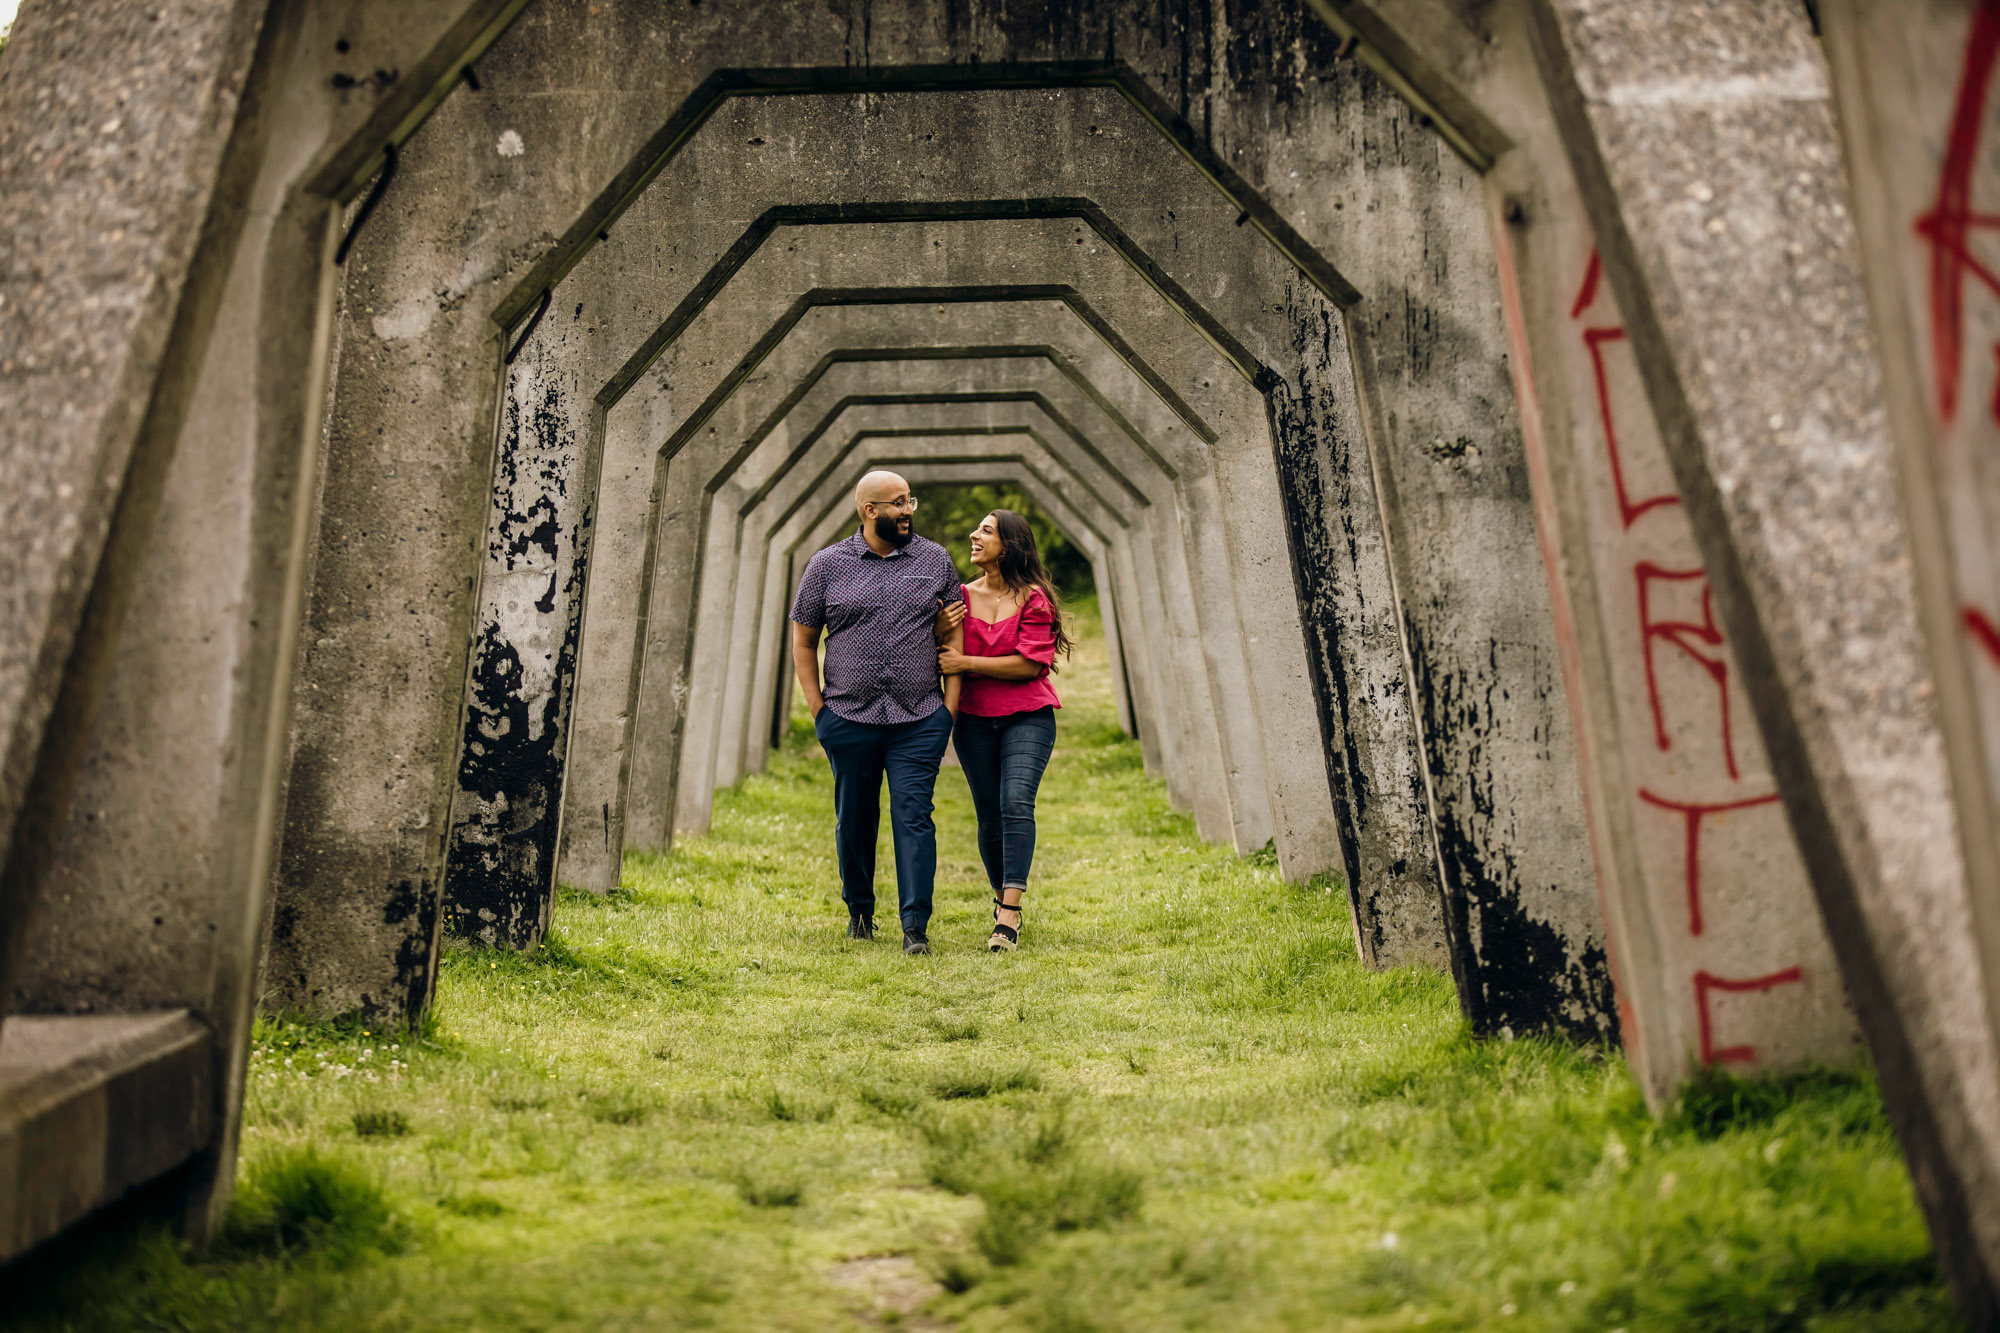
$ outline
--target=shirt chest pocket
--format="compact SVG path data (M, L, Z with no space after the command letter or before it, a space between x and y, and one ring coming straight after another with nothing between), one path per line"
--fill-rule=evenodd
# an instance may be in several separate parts
M884 612L897 618L929 618L937 609L937 578L927 571L897 574L884 590Z
M829 624L841 625L875 621L896 622L917 615L935 612L937 578L923 570L906 573L878 572L872 577L849 581L829 590L827 609Z

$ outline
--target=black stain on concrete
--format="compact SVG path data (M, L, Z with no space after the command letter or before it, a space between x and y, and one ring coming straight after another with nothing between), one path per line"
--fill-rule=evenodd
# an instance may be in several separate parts
M1337 311L1303 284L1293 284L1285 301L1296 380L1267 395L1309 664L1341 839L1349 895L1365 962L1378 966L1401 957L1420 925L1408 916L1419 902L1440 913L1436 869L1427 844L1427 800L1411 754L1409 786L1399 791L1377 791L1368 746L1398 744L1414 747L1414 736L1379 736L1356 690L1403 688L1400 669L1389 683L1356 685L1351 663L1370 650L1361 621L1369 609L1360 572L1364 559L1381 559L1380 551L1365 551L1358 522L1372 519L1376 498L1356 481L1370 467L1359 423L1345 419L1332 372L1348 354Z
M1307 642L1307 662L1339 835L1345 879L1358 922L1368 925L1360 894L1363 876L1358 829L1366 817L1369 794L1349 720L1348 680L1341 649L1346 633L1337 591L1342 579L1337 537L1346 519L1340 497L1329 493L1331 479L1322 465L1321 450L1338 446L1333 438L1317 429L1305 384L1296 393L1283 388L1266 395L1302 624Z
M446 855L447 924L453 937L519 950L537 945L546 931L553 895L568 717L580 638L583 560L560 558L565 535L577 546L590 518L588 509L563 524L578 456L563 390L545 379L524 418L518 395L510 395L493 488L496 512L489 544L489 570L546 569L546 582L532 609L544 617L566 608L561 632L548 656L553 668L531 674L518 644L491 617L481 624L472 653L453 819ZM530 687L529 681L547 679L547 688Z
M1426 736L1453 736L1452 747L1426 746L1426 758L1436 793L1435 830L1444 874L1447 936L1462 1006L1474 1029L1484 1035L1550 1032L1587 1042L1619 1040L1615 998L1606 954L1593 929L1594 917L1567 925L1537 918L1524 905L1525 885L1503 822L1509 812L1498 809L1487 750L1498 729L1493 695L1499 688L1498 645L1488 644L1486 670L1477 677L1446 667L1446 660L1467 660L1467 653L1440 654L1429 640L1426 625L1442 622L1442 608L1432 607L1428 616L1407 615L1406 628L1420 722Z
M424 1013L435 983L438 895L416 881L404 880L392 886L384 907L384 924L403 927L402 940L395 957L396 972L393 982L401 1007L387 1006L389 1014L415 1016ZM369 1006L366 1016L374 1018L381 1006Z

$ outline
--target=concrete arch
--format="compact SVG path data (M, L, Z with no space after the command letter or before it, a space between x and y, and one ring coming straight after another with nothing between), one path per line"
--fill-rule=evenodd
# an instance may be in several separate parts
M597 383L597 372L585 370L581 379L571 378L568 357L558 356L551 368L576 406L562 414L564 395L556 385L543 385L539 405L530 409L522 401L521 375L516 373L515 407L537 419L543 443L562 453L592 433L592 401L599 405L622 394L658 349L679 335L681 328L702 318L715 292L745 259L736 249L726 248L676 304L664 292L648 297L648 288L658 291L663 278L674 278L675 266L619 238L650 235L660 219L647 211L675 207L676 191L663 186L678 168L671 162L624 220L618 234L590 253L565 279L563 296L551 300L555 309L569 311L574 322L588 306L600 320L586 327L587 340L600 350L638 345L641 350L608 375L604 390L577 395L578 386ZM462 878L492 885L547 876L542 864L550 835L537 832L506 846L509 834L487 832L476 825L517 827L525 816L533 829L547 824L547 817L532 813L538 805L546 810L550 797L545 781L539 790L477 794L472 815L455 817L454 847L470 849L469 854L453 853ZM1165 240L1175 247L1175 264L1223 259L1226 254L1238 270L1259 273L1256 281L1217 288L1217 293L1239 316L1267 321L1259 340L1281 350L1285 336L1265 312L1272 307L1247 295L1259 286L1274 293L1284 287L1290 264L1268 252L1256 238L1235 229L1236 216L1217 212L1210 223L1215 232L1205 243L1194 242L1187 219ZM507 607L534 604L516 583L542 584L545 564L536 558L518 564L510 554L487 596L486 626L480 634L498 670L542 684L545 676L560 695L568 661L547 647L551 635L530 628L522 644L503 630ZM555 729L530 709L503 703L499 720L477 719L468 727L468 749L475 754L492 743L506 751L493 760L499 767L517 771L530 764L517 747L548 749ZM1133 227L1161 228L1144 216L1113 219L1093 208L1058 199L1043 210L1083 216L1079 226L1093 237L1111 237L1103 243L1145 267L1152 286L1184 293L1186 285L1144 254L1136 254L1128 234ZM1180 317L1194 321L1246 376L1270 382L1236 336L1200 306L1185 300L1178 306ZM786 121L792 134L823 135L831 127L816 122L831 113L838 120L840 108L814 98L806 108L796 99L778 99L756 108L756 115ZM508 507L528 524L503 522L493 544L509 552L523 540L538 541L545 528L540 497L522 499ZM727 219L731 208L709 211L677 228L682 251L700 252L699 237L715 234L718 217ZM1131 116L1131 107L1120 101L1116 107L1085 95L1082 103L1059 98L1064 115L1104 113L1099 119ZM1170 160L1151 161L1119 189L1125 193L1147 180L1157 187L1159 170L1187 175L1188 164L1168 150ZM860 195L879 190L903 197L909 185L894 171L878 182L850 181L844 188ZM567 578L549 581L536 599L560 607L569 601L581 581ZM756 199L759 187L770 190L769 199L781 199L799 185L786 174L761 185L757 180L741 180L748 197ZM1246 774L1242 786L1253 789L1260 784L1259 761L1251 749L1231 758L1228 769ZM549 557L561 568L575 539L559 527L546 542ZM978 212L945 199L936 204L890 204L894 212ZM630 322L633 311L674 308L666 324L650 331ZM546 344L560 339L544 324L529 345L529 368L551 352ZM1000 127L986 108L964 128L967 133L990 136ZM1253 805L1236 840L1255 844L1262 824ZM1131 122L1132 144L1143 150L1157 142L1150 127ZM1017 118L1041 114L1035 98L1008 101ZM973 180L953 181L946 172L925 183L929 190L957 189ZM779 203L761 204L749 227L733 240L754 235L755 228ZM734 103L716 114L735 120L745 103ZM586 295L594 291L610 300L571 300L571 292ZM532 475L538 468L509 467L507 476ZM1111 154L1111 163L1131 174L1135 166ZM1187 188L1207 191L1208 186L1194 177L1186 177ZM1056 163L1059 172L1076 173L1075 162ZM475 669L475 691L490 683ZM518 915L518 909L502 903L501 915ZM958 101L958 114L967 114L973 103ZM844 205L833 217L867 206ZM1294 293L1294 299L1323 299L1313 295ZM477 807L482 802L491 811L483 816ZM1234 729L1223 729L1219 734L1234 738ZM880 172L880 163L870 163L867 170ZM490 908L479 907L480 916L492 915ZM711 392L726 394L726 383ZM813 220L801 213L801 224ZM800 121L802 110L813 113ZM485 779L474 782L484 790ZM575 608L565 611L574 620Z
M884 397L882 390L903 390L887 396L910 396L911 385L898 369L885 362L850 362L835 364L816 383L816 389L795 401L787 415L767 423L773 438L794 440L794 451L812 447L833 416L822 416L818 408L843 396ZM1146 458L1118 436L1110 418L1061 376L1049 373L1045 357L1035 369L1040 378L1030 378L1030 362L1024 358L997 361L1021 392L1042 392L1042 387L1064 400L1064 411L1048 406L1081 448L1099 458L1123 448L1127 468L1146 468ZM963 349L944 348L947 357L935 363L939 378L925 381L939 394L962 396L986 383L980 392L998 392L1000 387L971 373ZM1090 483L1099 494L1113 494L1121 489L1144 498L1129 480L1121 480L1117 470L1104 471L1104 462L1079 462L1099 480ZM887 336L907 336L911 325L928 323L928 312L919 316L892 309L878 312L880 327ZM851 328L864 307L822 311L828 323ZM1085 432L1069 418L1089 418L1097 424L1092 432ZM681 827L700 826L699 816L689 818L685 808L680 819ZM964 317L964 306L948 306L954 320ZM1091 443L1092 434L1106 438L1103 449ZM677 659L671 649L661 655L669 662ZM706 801L706 793L697 793L697 801ZM1113 357L1109 368L1121 368ZM793 338L805 336L803 327Z
M923 383L938 397L963 397L983 384L996 395L1009 388L1040 397L1043 418L1053 411L1059 424L1044 422L1052 435L1062 435L1066 447L1079 452L1078 466L1087 483L1092 474L1100 478L1089 488L1102 495L1123 494L1082 452L1093 449L1091 436L1103 436L1110 429L1087 400L1043 361L1008 358L994 363L1007 380L997 385L962 358L956 357L917 368ZM849 399L912 398L917 386L898 363L874 362L841 364L822 383L822 391L803 399L795 411L802 425L787 432L794 439L818 440L830 421L838 420L831 405L822 417L819 408ZM1177 542L1180 535L1173 530L1169 507L1148 520L1142 510L1137 521L1168 524L1167 535ZM1097 427L1086 433L1076 422L1096 417ZM1049 403L1050 393L1063 400L1061 409ZM1113 447L1108 442L1100 455ZM683 828L691 822L683 815Z
M1052 391L1061 392L1069 395L1066 402L1071 412L1078 415L1096 411L1088 399L1073 392L1072 387L1067 381L1059 377L1052 377ZM842 376L868 369L867 363L842 363L832 368L836 373L832 379L823 380L822 383L829 386L843 382ZM677 595L686 588L685 580L675 574L657 580L659 585L668 589L671 595ZM658 631L677 623L672 615L664 617L650 613L647 617L648 624ZM670 646L656 651L658 656L669 662L677 660L680 649ZM1094 483L1099 491L1110 492L1118 489L1103 473L1099 473L1100 480ZM899 311L893 310L889 312L891 327L907 327L907 319L901 316ZM649 703L642 699L640 706L640 730L647 730L645 716ZM965 365L963 357L951 358L950 364ZM1108 435L1113 433L1107 423L1098 433ZM968 390L973 381L966 381L956 387ZM792 431L794 438L802 433L810 435L810 431ZM812 399L806 404L809 408L822 399ZM684 540L692 535L684 529L681 535ZM892 383L881 387L909 387ZM615 623L620 617L614 614L609 617ZM641 782L638 787L642 794L646 789ZM1139 460L1139 456L1135 451L1131 457ZM661 748L656 745L652 747L656 752ZM1070 426L1070 430L1074 432L1076 427ZM639 845L647 845L642 839ZM627 593L636 593L635 589ZM636 542L636 538L628 539Z
M1038 265L1045 271L1095 259L1098 267L1124 281L1132 299L1156 298L1149 288L1107 254L1091 255L1091 247L1078 247L1083 251L1081 259L1073 258L1072 244L1081 238L1063 229L1070 224L1031 221L1021 222L881 225L869 229L865 235L897 252L908 248L909 243L896 241L901 228L911 229L919 241L928 235L948 271L957 266L962 277L981 287L994 284L977 282L977 272L968 277L963 271L967 264L979 265L979 258L953 257L959 247L944 251L941 236L953 235L960 228L973 227L983 231L998 227L1010 232L1005 245L989 247L994 252L1008 255L1007 264L1022 264L1024 257L1030 265ZM857 259L841 246L855 247L863 244L861 237L848 235L845 228L822 226L801 230L795 238L779 235L785 243L781 252L775 242L738 268L751 276L741 279L749 283L768 269L782 269L783 260L804 250L810 259L816 244L825 246L824 256L813 270L813 276L821 280L821 286L808 290L852 291L851 285L840 281L840 275L850 270L864 272L867 261ZM1237 832L1239 845L1256 846L1262 842L1256 806L1257 788L1262 785L1261 762L1253 762L1256 750L1246 749L1231 761L1231 770L1246 773L1242 788L1252 822ZM796 310L797 298L787 298L787 292L807 284L802 276L791 288L780 286L763 299L768 307L778 314L780 325L794 328L812 309ZM1224 399L1215 395L1226 395L1234 381L1222 368L1204 375L1196 391L1211 398L1210 414L1220 415L1228 410ZM692 423L684 419L677 424L657 420L638 428L654 435L679 433L685 439ZM1261 433L1264 423L1247 421L1254 399L1244 396L1234 413L1245 433ZM1167 307L1157 306L1149 321L1153 327L1185 328ZM1257 734L1253 721L1247 717L1238 726L1217 729L1224 735L1245 737L1252 745ZM605 430L607 441L616 439L623 417L622 408L632 404L622 404L607 414ZM662 368L655 377L667 382L676 382L683 400L699 396L688 388L679 371L669 373ZM743 323L740 312L747 307L739 300L729 311L744 328L733 336L746 339L757 331L756 319ZM1203 633L1198 636L1208 652L1228 651L1229 639ZM1168 417L1152 433L1187 437L1188 431L1177 421ZM1249 515L1278 510L1276 503L1242 505L1240 511ZM1253 549L1257 550L1282 549L1283 533L1275 533ZM683 784L684 801L691 788L694 800L706 801L705 784ZM1219 573L1227 558L1212 549L1207 558L1208 566ZM521 817L518 803L510 802L507 820L519 828ZM716 366L747 364L733 354L713 359ZM1282 605L1281 598L1255 598L1257 606ZM1037 242L1054 252L1044 259L1035 260ZM1143 397L1145 390L1141 383L1130 385L1131 394ZM539 584L548 576L534 568L529 575ZM539 512L544 501L539 499L533 504L516 507ZM1214 595L1227 601L1228 591L1219 587ZM1267 474L1264 483L1266 494L1275 482ZM714 402L718 394L710 390L706 402ZM938 290L935 285L917 288L921 292ZM1188 459L1188 467L1198 464L1198 455ZM1228 674L1241 679L1240 667ZM744 372L731 372L741 382ZM759 340L768 345L770 334ZM707 407L706 414L712 418L714 410ZM681 364L670 356L668 364ZM1134 410L1141 410L1145 405L1142 401ZM585 331L593 339L598 334ZM625 457L620 450L613 456ZM1246 394L1240 386L1235 392ZM1171 358L1172 351L1161 353ZM1193 380L1198 371L1187 376ZM1296 783L1291 790L1301 790ZM493 882L490 876L483 883Z
M1546 653L1491 652L1503 627L1507 645L1531 645L1543 637L1519 580L1493 574L1508 568L1515 552L1533 549L1524 497L1500 497L1483 529L1509 553L1499 559L1467 549L1438 548L1420 539L1435 522L1428 504L1411 508L1384 494L1383 509L1403 523L1403 540L1396 562L1404 588L1400 599L1374 597L1372 615L1394 605L1409 631L1401 644L1418 686L1348 689L1347 665L1324 646L1355 639L1353 615L1371 608L1344 594L1340 581L1315 562L1370 549L1366 504L1333 510L1315 500L1291 516L1295 524L1331 518L1334 526L1302 527L1300 570L1321 656L1316 673L1323 698L1369 704L1401 695L1428 710L1431 724L1470 717L1475 726L1433 725L1424 733L1426 794L1438 815L1455 893L1479 906L1477 926L1461 933L1461 979L1469 1008L1483 1025L1497 1026L1502 1011L1516 1012L1523 1027L1550 1022L1594 1025L1606 1012L1590 960L1594 925L1566 908L1582 843L1573 834L1575 801L1564 789L1567 758L1566 719L1550 707L1549 681L1529 674L1508 685L1500 682L1519 663L1547 662ZM1480 463L1460 470L1457 482L1424 470L1443 455L1407 459L1390 450L1389 438L1436 438L1478 442L1481 456L1502 467L1509 456L1508 415L1485 388L1473 384L1430 385L1392 430L1385 414L1367 422L1350 411L1343 426L1341 404L1355 401L1345 383L1347 345L1339 314L1309 281L1295 285L1267 305L1274 313L1272 347L1297 357L1298 374L1272 380L1272 391L1287 384L1285 402L1273 412L1281 452L1288 460L1307 459L1336 479L1342 496L1372 495L1371 467L1391 466L1399 482L1449 510L1466 498L1466 482L1488 486ZM1567 958L1554 1007L1531 1017L1526 998L1498 985L1509 969L1485 970L1481 949L1520 930L1541 956L1553 945ZM1357 344L1355 356L1362 373L1407 382L1406 362L1424 356L1425 336L1379 345ZM1418 300L1383 303L1382 315L1430 310L1442 289L1428 279ZM860 200L860 207L931 209L964 203L960 200ZM1123 190L1100 183L1072 197L1148 198L1146 190ZM1512 738L1533 736L1539 764L1513 763ZM1478 812L1495 809L1528 811L1525 825L1502 826ZM758 99L738 99L716 111L708 123L740 123L739 106ZM1156 187L1186 169L1185 158L1137 184ZM1201 262L1197 274L1207 282L1229 271L1226 264ZM1353 447L1367 425L1377 430L1366 458ZM1193 288L1162 266L1153 273L1183 292ZM984 115L954 122L973 131L998 123ZM687 253L660 254L656 272L664 274ZM1464 328L1498 348L1479 317ZM810 159L832 171L844 165L841 153ZM1053 102L1086 95L1067 89L1039 94ZM1121 237L1137 235L1122 220L1102 214ZM1535 837L1508 842L1509 829L1535 827ZM1176 237L1179 256L1194 257L1189 234ZM1352 760L1351 738L1341 737L1332 749ZM856 119L841 132L865 133L877 127ZM821 198L826 180L817 176L804 185ZM1322 223L1305 233L1325 245L1327 227ZM653 182L672 176L679 158L667 162ZM1054 194L1027 195L1034 207L1045 207ZM1453 305L1478 298L1457 295L1464 283L1452 283ZM675 143L700 139L683 128L671 136ZM924 189L950 175L944 170L924 177ZM998 205L1019 212L1020 191ZM612 234L634 230L630 211ZM656 150L646 149L631 161L657 161ZM646 185L650 164L628 179ZM986 98L985 94L923 94L917 96ZM1594 914L1594 905L1579 897L1577 910ZM894 98L885 95L868 99L872 109ZM1218 222L1233 230L1240 212ZM1185 223L1189 211L1176 210L1175 224ZM1406 234L1428 234L1422 221ZM1342 774L1352 797L1358 785ZM1323 153L1326 143L1315 139L1314 153ZM1139 136L1113 135L1135 145ZM649 188L641 202L661 192ZM697 225L678 233L690 238Z

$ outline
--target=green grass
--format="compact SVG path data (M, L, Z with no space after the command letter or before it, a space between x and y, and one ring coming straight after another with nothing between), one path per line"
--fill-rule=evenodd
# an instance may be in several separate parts
M1873 1084L1860 1072L1830 1071L1775 1088L1710 1082L1654 1120L1617 1055L1536 1041L1472 1042L1443 976L1361 969L1338 885L1285 886L1270 861L1201 846L1113 724L1100 648L1060 679L1066 697L1021 951L984 953L990 911L962 780L948 769L940 782L941 863L933 958L905 958L893 940L847 942L831 857L829 779L803 725L765 774L718 799L712 832L663 858L631 857L616 895L564 894L549 946L528 956L457 952L445 960L437 1018L415 1035L267 1021L259 1030L244 1138L244 1181L228 1235L207 1258L189 1259L157 1229L134 1224L0 1292L20 1328L349 1329L918 1327L1088 1329L1932 1330L1956 1328Z

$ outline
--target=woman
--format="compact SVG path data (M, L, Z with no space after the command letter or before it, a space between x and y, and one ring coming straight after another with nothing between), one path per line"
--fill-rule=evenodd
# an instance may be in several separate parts
M995 509L970 535L971 560L982 576L962 588L963 618L939 654L940 673L964 678L954 733L955 748L977 810L979 847L995 896L994 927L987 946L995 953L1018 945L1024 894L1034 853L1036 793L1055 741L1054 710L1062 705L1049 681L1057 654L1067 655L1073 644L1063 625L1059 599L1039 556L1029 524L1016 512Z

